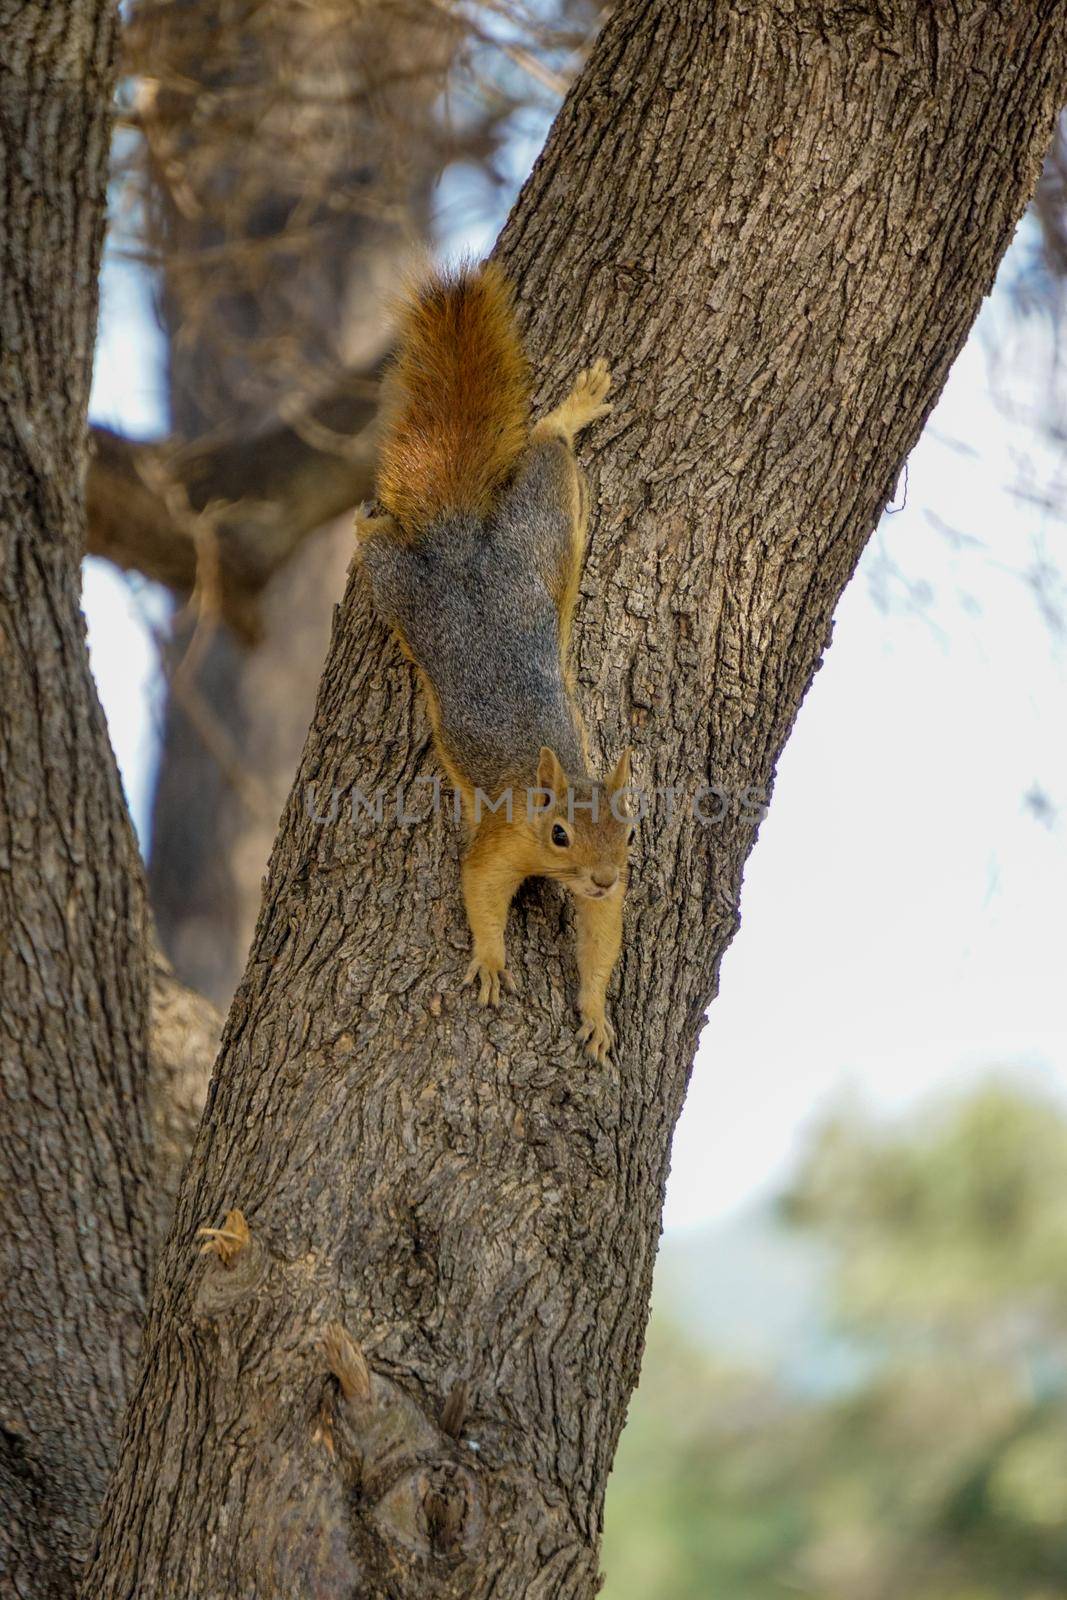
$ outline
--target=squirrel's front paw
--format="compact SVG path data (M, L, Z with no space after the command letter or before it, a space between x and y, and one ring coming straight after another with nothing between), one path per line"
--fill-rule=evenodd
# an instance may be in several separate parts
M477 984L479 989L478 1000L482 1006L498 1006L502 988L509 993L516 993L516 984L510 972L502 965L490 959L476 955L471 961L463 980L463 988Z
M584 1044L586 1053L596 1061L606 1062L615 1046L616 1036L613 1026L602 1011L598 1015L582 1011L578 1035L579 1042Z

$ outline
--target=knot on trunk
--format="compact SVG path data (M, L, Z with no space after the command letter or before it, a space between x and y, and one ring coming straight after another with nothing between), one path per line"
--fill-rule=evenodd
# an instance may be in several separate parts
M227 1215L221 1228L205 1227L198 1230L198 1237L204 1240L200 1253L214 1257L214 1263L204 1275L197 1289L194 1302L194 1316L211 1318L222 1314L255 1292L263 1282L269 1263L268 1251L252 1233L242 1211L233 1208Z
M373 1519L377 1529L390 1545L400 1544L424 1560L454 1564L474 1555L481 1542L484 1525L479 1486L471 1473L457 1462L440 1462L418 1468L401 1475L374 1508Z

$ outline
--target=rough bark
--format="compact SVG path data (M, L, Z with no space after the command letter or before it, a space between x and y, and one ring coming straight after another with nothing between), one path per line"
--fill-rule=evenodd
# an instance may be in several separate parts
M639 783L661 797L640 831L614 1012L622 1040L616 1066L592 1071L575 1044L569 916L549 890L525 894L512 921L509 963L522 992L493 1015L457 989L468 951L456 883L457 834L445 816L411 827L314 821L304 799L407 785L433 771L415 685L353 575L342 604L303 761L271 862L265 901L153 1298L145 1366L93 1562L93 1596L484 1596L555 1600L594 1594L604 1486L640 1357L670 1138L722 954L737 924L742 867L755 833L751 796L770 790L776 759L829 638L833 609L970 325L1033 184L1067 80L1067 7L772 0L727 4L624 0L607 25L509 222L499 255L516 279L546 402L595 354L613 362L618 410L591 445L593 532L576 632L579 690L600 756L631 739ZM252 1238L230 1261L194 1255L195 1232L239 1206ZM731 797L718 821L703 826L688 803L709 782Z
M80 560L84 534L85 421L96 317L117 19L113 0L1 1L0 14L0 718L0 1532L0 1595L69 1596L102 1495L137 1353L146 1293L149 1209L144 1101L148 997L141 869L89 667L80 604Z

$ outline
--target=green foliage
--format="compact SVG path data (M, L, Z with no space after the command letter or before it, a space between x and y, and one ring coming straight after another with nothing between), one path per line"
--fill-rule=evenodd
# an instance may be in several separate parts
M955 1108L893 1133L839 1120L823 1131L782 1211L792 1227L813 1230L835 1250L834 1305L842 1322L868 1353L867 1376L859 1386L817 1403L785 1392L773 1374L732 1370L692 1342L657 1309L643 1371L609 1493L604 1556L607 1600L788 1600L1062 1600L1067 1593L1067 1391L1064 1386L1063 1331L1067 1316L1067 1123L1054 1108L991 1087Z
M839 1119L825 1128L783 1210L789 1220L816 1230L840 1250L839 1308L847 1320L884 1336L902 1325L924 1326L941 1335L990 1332L990 1324L1004 1318L1018 1325L1023 1317L1034 1336L1062 1337L1067 1328L1067 1123L1052 1106L991 1085L952 1111L925 1119L919 1130L896 1134Z

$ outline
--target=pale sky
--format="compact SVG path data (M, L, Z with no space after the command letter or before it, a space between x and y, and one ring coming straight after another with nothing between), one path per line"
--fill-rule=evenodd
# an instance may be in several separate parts
M1006 286L1033 240L1023 231L912 459L897 495L839 608L834 640L781 761L774 798L746 874L740 932L725 960L720 994L706 1027L674 1148L665 1222L674 1229L721 1217L780 1184L814 1123L849 1096L893 1112L995 1067L1067 1091L1067 1024L1064 1013L1067 882L1067 637L1047 622L1028 576L1038 560L1051 564L1063 594L1067 525L1010 493L1013 484L1067 485L1067 448L1045 445L1017 411L1042 404L1046 376L1041 325L1021 332ZM145 584L132 589L103 563L88 562L84 589L92 658L136 823L144 827L154 749L158 686L144 612L159 621L166 603ZM93 415L139 434L158 428L161 414L160 348L135 277L113 266L107 270ZM1036 787L1058 809L1043 821L1025 799Z

